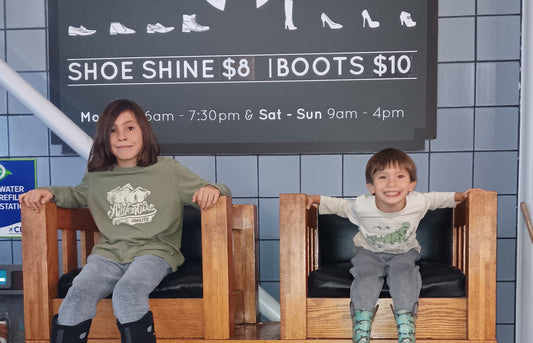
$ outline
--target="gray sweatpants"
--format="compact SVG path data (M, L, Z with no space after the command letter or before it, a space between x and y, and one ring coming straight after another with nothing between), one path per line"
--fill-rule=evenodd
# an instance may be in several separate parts
M387 282L394 305L396 311L405 310L416 313L418 300L422 283L419 268L416 264L420 257L420 253L413 248L404 254L398 254L378 253L370 251L361 247L355 247L355 254L351 261L352 265L350 272L354 278L351 286L350 293L352 314L355 309L373 311L379 297L385 277Z
M146 255L135 257L131 263L121 264L97 255L89 255L87 263L82 269L80 273L74 278L73 283L59 309L58 316L58 324L72 326L93 318L96 314L96 306L99 301L112 293L112 301L114 314L121 324L138 321L149 311L148 296L171 270L169 264L162 258L152 255Z

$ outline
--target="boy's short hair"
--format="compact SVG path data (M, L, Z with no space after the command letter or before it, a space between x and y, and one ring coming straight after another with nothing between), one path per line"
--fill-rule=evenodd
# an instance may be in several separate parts
M417 170L414 161L403 151L393 148L386 148L373 155L367 163L366 169L365 171L366 183L373 184L373 178L375 173L383 170L390 166L394 166L396 165L407 170L411 181L417 181Z

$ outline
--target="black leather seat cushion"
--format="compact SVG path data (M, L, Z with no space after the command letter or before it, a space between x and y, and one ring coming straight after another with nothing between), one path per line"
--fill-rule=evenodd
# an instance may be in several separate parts
M420 261L419 264L422 281L422 287L420 297L465 297L465 275L455 267L436 262ZM331 298L345 298L350 296L350 288L353 278L349 271L351 263L346 262L333 265L322 267L310 273L308 280L308 297ZM385 280L380 296L381 298L390 298L388 286Z
M428 212L421 222L417 231L417 238L422 248L419 264L422 281L421 297L465 297L465 275L451 264L452 258L453 209L439 209ZM308 297L349 297L350 287L353 278L349 271L353 254L353 237L357 232L358 228L346 219L333 215L320 215L318 220L319 258L319 265L318 269L310 273L308 280ZM391 297L385 281L380 297Z
M203 294L202 280L201 243L201 213L199 209L189 206L184 206L183 221L182 246L181 251L185 257L185 263L174 272L166 276L159 285L150 295L151 298L202 298ZM59 280L58 285L58 297L64 298L73 281L74 277L79 273L81 269L76 269L62 275Z

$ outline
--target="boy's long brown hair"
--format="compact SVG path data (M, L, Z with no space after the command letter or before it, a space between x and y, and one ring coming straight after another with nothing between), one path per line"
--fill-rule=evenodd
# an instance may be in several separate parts
M388 148L380 151L371 157L367 163L366 169L365 171L366 183L373 184L373 177L376 172L381 171L390 166L398 166L406 169L410 177L410 181L417 181L417 170L416 165L412 159L403 151L393 148Z
M111 102L105 107L98 120L93 144L91 150L88 163L88 172L112 170L117 162L116 158L112 152L110 141L111 130L116 120L121 113L125 111L130 111L134 114L141 129L143 140L143 146L138 156L137 163L138 166L148 166L156 163L159 153L160 148L151 126L144 112L140 106L132 101L124 99L120 99Z

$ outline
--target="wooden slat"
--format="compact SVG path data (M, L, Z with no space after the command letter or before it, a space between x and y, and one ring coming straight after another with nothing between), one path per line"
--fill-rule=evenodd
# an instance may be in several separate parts
M78 267L78 251L77 242L76 231L72 230L62 230L61 233L62 240L61 244L62 248L62 274L66 273Z
M211 208L207 211L202 211L202 237L209 239L202 239L203 288L203 297L206 304L204 311L204 328L205 338L216 338L227 339L233 335L234 320L231 299L234 291L232 241L232 215L231 198L223 197Z
M468 338L472 340L491 340L496 338L496 275L497 223L497 192L475 191L469 194L467 217L468 218L466 248L468 252L467 288L468 304Z
M431 339L467 339L466 319L467 311L467 302L465 298L420 298L419 309L416 325L416 337ZM344 338L351 338L352 334L351 329L352 324L349 309L349 298L308 298L307 302L308 310L307 318L308 326L308 337L320 339L329 338L339 339ZM372 326L372 338L391 339L397 338L397 333L395 321L391 308L392 299L379 299L378 303L379 307Z
M307 275L306 257L305 254L307 245L304 238L308 229L307 220L307 215L305 209L305 194L280 194L280 262L280 293L281 339L306 339L306 319Z
M22 204L21 218L22 224L22 255L23 267L24 307L31 310L24 311L26 339L49 339L52 313L48 299L56 295L57 282L59 274L58 263L57 230L56 232L57 223L54 218L57 210L56 206L52 204L46 204L40 212L34 212Z
M80 232L80 242L81 252L80 250L81 258L81 265L83 266L87 263L87 259L91 252L95 242L94 241L94 232L90 231L85 231L85 230Z
M204 326L203 309L203 299L150 299L149 304L154 316L154 325L157 339L166 339L175 338L176 332L180 332L180 338L202 338ZM97 306L97 315L92 322L89 339L120 339L120 335L114 318L112 306L110 299L102 299ZM53 304L54 313L56 313L63 299L54 299ZM188 315L180 315L184 313Z
M257 210L256 206L250 205L233 205L233 246L234 266L235 288L241 292L243 297L242 312L242 318L236 318L234 323L254 323L258 321L259 317L258 306L258 279L259 273L258 254L258 250L256 246L257 228ZM236 303L236 316L239 314L237 309L241 308Z

